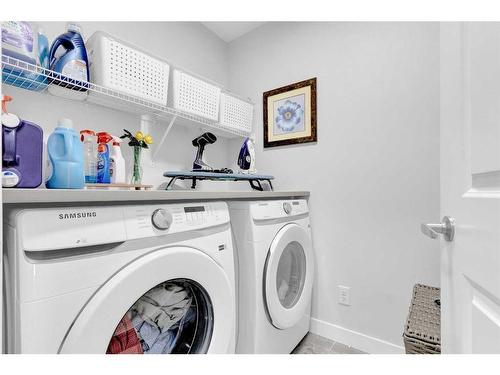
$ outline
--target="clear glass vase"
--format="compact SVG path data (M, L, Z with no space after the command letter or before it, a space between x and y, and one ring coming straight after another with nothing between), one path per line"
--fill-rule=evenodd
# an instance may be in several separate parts
M142 182L142 178L143 172L141 164L141 159L142 147L138 146L134 146L133 149L133 167L131 177L131 184L141 184Z

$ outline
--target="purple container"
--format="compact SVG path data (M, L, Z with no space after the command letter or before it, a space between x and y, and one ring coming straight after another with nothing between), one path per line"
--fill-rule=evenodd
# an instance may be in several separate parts
M2 152L3 150L2 167L2 185L5 189L7 187L26 188L37 188L42 182L42 164L43 142L43 132L40 126L22 119L17 127L9 127L2 125L3 139Z

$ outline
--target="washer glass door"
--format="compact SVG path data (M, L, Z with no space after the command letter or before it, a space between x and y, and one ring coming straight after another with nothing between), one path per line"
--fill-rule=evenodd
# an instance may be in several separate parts
M183 247L169 247L152 251L138 258L118 271L92 295L73 322L60 346L59 353L229 353L234 351L235 313L234 288L227 274L215 261L200 250Z
M301 244L295 241L292 241L286 245L282 253L278 262L278 266L276 278L276 288L281 305L288 309L294 306L299 299L302 293L305 281L306 269L306 259L304 249Z
M306 230L297 224L292 223L286 225L279 230L270 247L266 261L264 285L266 306L271 322L276 328L285 329L297 324L304 315L310 304L313 278L313 258L311 240Z

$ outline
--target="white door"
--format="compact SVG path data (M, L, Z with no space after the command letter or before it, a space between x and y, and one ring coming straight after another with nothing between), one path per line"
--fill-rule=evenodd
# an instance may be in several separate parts
M60 346L59 353L84 354L90 353L131 354L149 354L234 353L235 308L233 287L224 271L215 261L199 250L182 247L173 247L149 253L132 262L114 275L90 298L74 321Z
M442 23L441 28L441 144L441 214L454 217L456 225L454 241L447 241L441 236L442 349L443 353L500 353L500 23Z
M3 328L3 322L4 316L3 318L4 303L3 298L4 300L3 285L3 206L2 193L2 189L0 189L0 354L4 353L4 349L5 345L4 342L6 342L6 337L4 337ZM2 134L3 130L0 134L0 144L3 144ZM0 88L0 97L1 95L1 86Z
M266 262L264 275L265 297L267 309L272 323L276 328L283 329L289 328L297 324L304 315L310 305L312 289L314 265L311 238L306 230L297 224L292 223L286 225L278 231L270 246Z

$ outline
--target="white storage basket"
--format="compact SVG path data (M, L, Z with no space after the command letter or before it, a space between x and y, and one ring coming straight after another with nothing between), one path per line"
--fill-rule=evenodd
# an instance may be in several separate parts
M90 78L92 83L159 104L167 105L167 98L170 66L166 62L154 57L148 53L139 49L104 32L95 32L87 42L86 46L89 57Z
M241 134L248 135L252 132L253 112L253 104L233 96L227 93L221 93L220 108L220 123L221 127L227 128Z
M178 69L173 69L173 107L178 110L194 114L214 121L218 121L219 109L219 104L221 88L200 79Z

